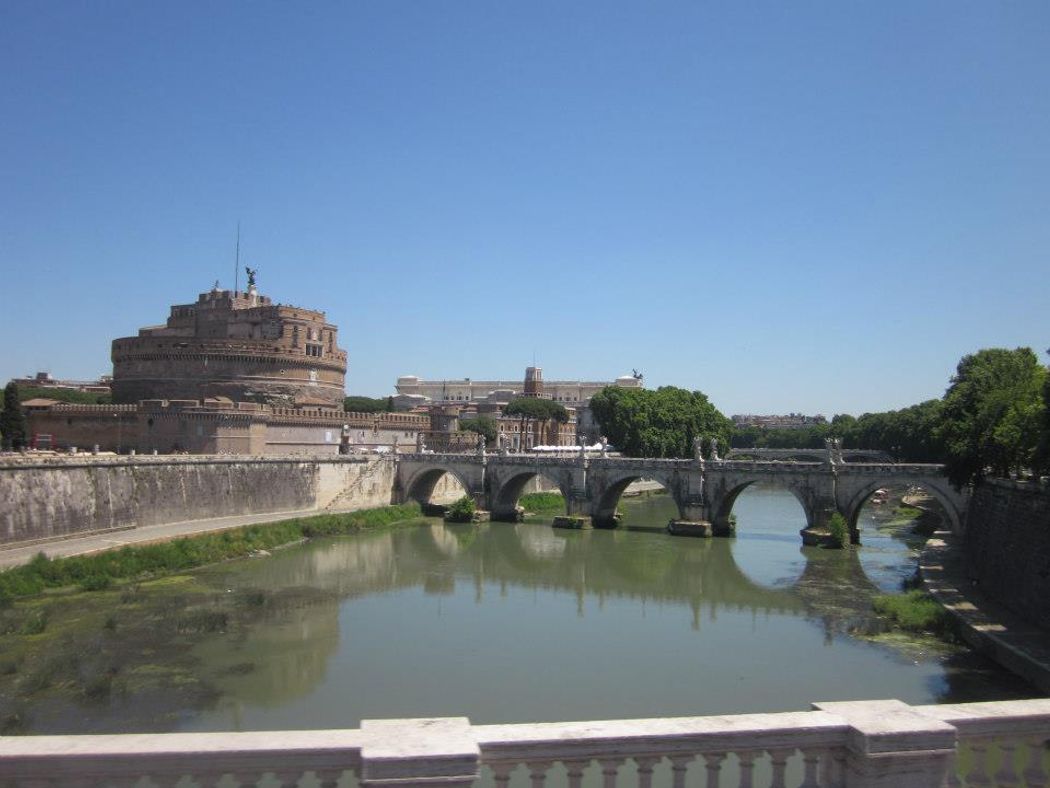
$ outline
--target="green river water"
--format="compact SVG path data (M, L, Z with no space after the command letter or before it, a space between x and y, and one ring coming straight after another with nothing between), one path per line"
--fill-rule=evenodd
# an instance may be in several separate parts
M0 711L5 733L324 728L355 728L363 718L465 716L478 723L715 714L806 709L813 700L896 698L915 703L1033 697L1037 691L968 651L930 641L875 637L871 595L896 590L915 571L915 539L888 525L890 511L869 507L862 516L862 546L839 552L801 547L802 510L789 493L755 486L737 500L738 535L730 540L671 537L662 530L675 511L666 495L622 502L625 523L618 531L556 531L542 515L521 524L446 525L435 519L361 535L317 541L171 578L112 591L35 599L5 614L47 620L43 632L6 635L0 650Z

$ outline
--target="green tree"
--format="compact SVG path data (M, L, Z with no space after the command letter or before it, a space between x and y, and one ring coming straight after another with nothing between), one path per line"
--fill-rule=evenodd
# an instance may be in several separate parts
M845 448L880 450L887 452L899 461L924 462L943 462L945 458L944 446L940 435L943 407L942 400L930 400L900 410L874 413L866 413L855 419L850 416L836 416L831 425L831 434L842 438Z
M987 349L962 357L943 401L943 413L939 433L945 445L947 475L956 487L979 482L988 474L1003 475L1031 466L1038 447L1044 413L1042 394L1047 372L1030 348Z
M1040 438L1034 465L1037 472L1043 474L1050 473L1050 369L1044 372L1044 382L1042 394L1042 417L1040 427Z
M17 385L12 381L7 384L4 390L3 405L3 410L0 414L0 440L4 449L8 450L21 448L27 445L27 438L28 428L26 418L22 409Z
M461 430L474 432L484 436L488 445L493 446L496 440L498 432L498 425L495 419L490 416L480 414L477 418L460 419L459 426Z
M367 413L375 413L393 411L392 398L374 398L358 395L351 395L344 398L344 411L348 412Z
M590 408L603 433L615 447L628 456L672 457L691 457L693 438L700 437L709 445L710 438L717 438L724 449L729 446L731 423L708 399L703 393L669 386L654 390L621 388L610 386L599 392L590 400Z
M512 400L503 410L504 415L520 417L521 441L525 442L525 436L534 422L541 422L543 434L547 433L547 424L551 421L566 423L569 417L568 412L561 404L551 400L534 397L522 397Z

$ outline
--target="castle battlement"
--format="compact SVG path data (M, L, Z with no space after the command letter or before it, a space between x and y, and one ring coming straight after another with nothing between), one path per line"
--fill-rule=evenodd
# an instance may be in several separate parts
M234 401L253 401L278 406L321 403L328 407L341 407L348 354L337 345L337 326L327 322L323 311L277 304L251 287L245 292L216 289L200 294L196 303L172 305L166 324L141 328L137 335L113 340L111 354L114 366L113 397L118 404L145 400L198 400L223 396Z

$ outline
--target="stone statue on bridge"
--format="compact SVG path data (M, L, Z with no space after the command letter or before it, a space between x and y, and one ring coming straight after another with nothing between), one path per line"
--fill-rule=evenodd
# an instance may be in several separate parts
M485 453L486 443L486 439L480 432L477 436L476 447L476 451L477 455L483 457Z
M602 458L607 457L608 447L608 439L604 436L600 437L601 450L601 454Z
M704 461L702 450L703 439L698 436L693 438L692 445L694 460L702 465Z
M715 462L721 461L718 452L718 441L717 437L711 437L711 444L710 459Z

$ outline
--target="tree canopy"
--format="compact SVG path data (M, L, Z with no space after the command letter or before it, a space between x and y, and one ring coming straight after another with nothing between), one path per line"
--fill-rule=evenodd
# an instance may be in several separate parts
M488 445L494 445L496 441L498 432L498 425L495 419L490 416L484 415L480 415L475 418L459 419L459 426L460 430L475 432L485 437L486 441Z
M388 397L382 398L375 398L358 395L350 395L344 398L344 412L372 413L387 412L393 410L392 398Z
M568 413L564 406L552 400L533 397L522 397L512 400L503 410L504 415L521 417L528 420L547 421L553 420L565 424L568 420Z
M1045 407L1043 395L1047 372L1030 348L1004 349L984 349L962 358L944 398L942 419L938 434L944 442L947 476L957 486L978 482L988 474L1004 476L1033 465L1043 434Z
M3 400L4 407L0 417L0 440L4 449L18 449L27 445L28 425L21 404L17 385L12 381L5 386Z
M693 438L701 437L709 447L710 438L717 438L723 447L728 447L732 424L708 399L702 392L667 386L655 390L622 388L611 386L603 389L590 399L590 408L603 433L615 447L628 456L638 456L678 458L693 456Z

